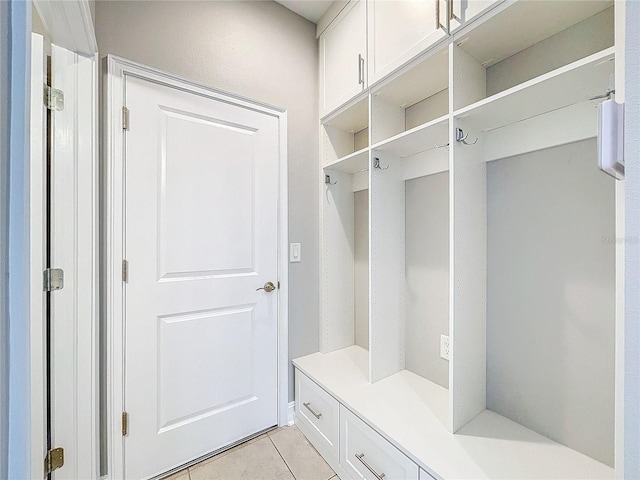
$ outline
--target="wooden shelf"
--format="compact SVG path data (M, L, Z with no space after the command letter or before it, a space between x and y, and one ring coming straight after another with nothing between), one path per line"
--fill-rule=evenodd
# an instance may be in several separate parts
M331 169L348 173L356 173L367 168L368 164L368 156L369 148L367 147L339 159L323 167L327 169Z
M615 479L614 470L607 466L532 431L491 411L484 411L454 435L447 431L449 395L448 390L406 370L390 376L373 384L368 383L368 352L360 347L354 346L326 354L316 353L293 360L294 365L408 456L421 467L437 478L512 479Z
M435 143L443 145L448 142L448 114L425 124L414 128L377 143L372 146L372 150L388 153L402 158L435 148Z
M604 94L609 87L611 75L614 71L614 46L553 71L456 111L453 116L464 120L480 130L487 131L499 128L582 102L588 101L588 97Z

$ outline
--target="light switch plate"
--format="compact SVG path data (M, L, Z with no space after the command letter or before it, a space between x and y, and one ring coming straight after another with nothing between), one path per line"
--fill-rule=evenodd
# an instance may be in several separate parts
M296 263L301 262L301 243L291 243L290 246L290 263Z

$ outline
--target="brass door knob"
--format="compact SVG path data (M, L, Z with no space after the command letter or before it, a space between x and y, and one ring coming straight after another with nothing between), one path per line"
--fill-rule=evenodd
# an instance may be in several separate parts
M263 290L264 290L267 292L271 292L275 290L276 289L275 285L271 282L266 282L263 287L256 289L256 291Z

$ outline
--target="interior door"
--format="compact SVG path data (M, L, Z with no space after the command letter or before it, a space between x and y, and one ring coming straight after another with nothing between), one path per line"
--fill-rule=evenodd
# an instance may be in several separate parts
M128 429L125 439L125 474L128 479L149 478L277 424L277 289L268 288L270 282L277 286L277 229L279 141L279 119L265 113L135 77L125 77L126 104L130 114L125 140L125 250L126 254L125 319L125 406L128 416Z

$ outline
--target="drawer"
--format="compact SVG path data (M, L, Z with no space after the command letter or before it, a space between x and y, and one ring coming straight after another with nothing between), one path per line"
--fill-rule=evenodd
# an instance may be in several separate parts
M339 402L296 368L295 373L295 411L299 427L318 451L324 456L331 457L337 461L339 457L338 445L339 439Z
M347 409L341 405L340 414L340 465L353 479L376 480L418 480L419 476L418 466L385 439Z

